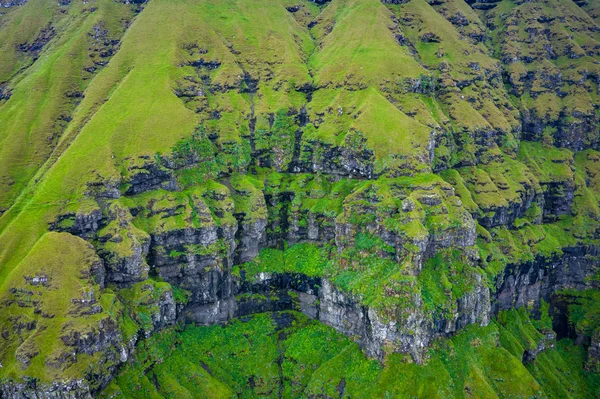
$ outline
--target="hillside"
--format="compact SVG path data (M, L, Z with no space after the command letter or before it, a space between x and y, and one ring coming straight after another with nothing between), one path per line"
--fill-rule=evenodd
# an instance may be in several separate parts
M600 396L600 274L600 19L596 0L139 0L0 0L0 398L42 397L323 397L497 397L584 398Z

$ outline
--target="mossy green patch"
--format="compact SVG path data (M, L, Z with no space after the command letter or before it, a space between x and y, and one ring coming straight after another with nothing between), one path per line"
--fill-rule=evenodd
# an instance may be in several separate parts
M297 244L284 251L273 249L266 249L262 250L259 256L253 260L244 264L234 267L233 274L240 276L243 271L246 278L251 280L257 278L260 273L295 273L318 277L323 275L328 263L330 249L324 248L320 248L313 244Z

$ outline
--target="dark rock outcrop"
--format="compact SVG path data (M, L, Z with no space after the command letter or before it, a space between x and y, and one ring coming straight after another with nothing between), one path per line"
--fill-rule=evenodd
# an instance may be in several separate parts
M0 101L11 99L10 98L12 94L12 91L8 86L7 84L3 83L1 84L0 85Z
M147 278L149 268L146 262L146 257L148 253L150 245L150 238L148 234L136 228L132 223L132 217L129 210L117 204L109 208L109 220L113 220L107 226L98 232L98 253L104 261L107 272L107 277L108 281L120 284L126 284L141 281Z
M341 146L334 146L321 142L304 140L300 158L291 168L292 171L298 173L322 173L352 177L360 177L370 179L374 177L374 156L371 150Z
M128 173L129 177L125 179L124 183L129 186L126 190L126 195L133 195L161 188L168 190L176 190L176 182L171 170L160 165L155 160L148 157L141 157L128 166Z
M53 26L50 25L45 28L41 30L35 40L30 43L23 43L18 45L17 49L22 52L32 56L32 57L37 58L40 54L43 48L55 37L56 33Z
M542 183L544 190L544 197L543 216L546 221L550 221L555 220L558 216L563 215L570 214L575 192L575 185L574 181L567 180L569 181Z
M46 384L38 383L35 379L31 379L24 382L14 383L16 382L6 382L1 385L1 390L2 398L9 399L27 399L34 398L57 399L91 399L92 397L89 391L89 387L86 381L82 380L62 381L58 381L51 384Z
M564 289L574 289L581 290L591 287L587 277L594 275L599 267L595 258L600 253L597 247L589 247L579 246L571 248L564 248L564 255L547 258L539 256L533 261L507 266L497 279L497 290L493 307L494 313L503 310L524 307L539 309L540 301L543 300L549 302L553 294Z
M7 8L17 6L21 6L25 4L29 0L0 0L0 7Z
M554 348L556 339L556 333L551 331L545 333L543 339L540 340L537 345L534 349L526 349L523 354L522 362L525 364L534 362L538 355L547 349Z

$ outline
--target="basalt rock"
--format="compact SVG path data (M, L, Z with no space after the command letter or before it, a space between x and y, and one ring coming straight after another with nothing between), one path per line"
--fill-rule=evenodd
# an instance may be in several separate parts
M543 140L545 132L551 127L554 131L552 135L554 144L558 147L567 148L573 151L581 151L588 148L597 148L600 144L597 135L598 117L593 113L589 114L584 114L580 112L573 112L568 119L564 113L562 113L553 118L548 116L538 116L535 110L522 110L523 126L523 139L534 141L539 141Z
M468 190L468 194L463 191L463 202L467 202L472 204L469 209L473 217L482 226L486 228L492 228L500 226L513 226L517 219L530 218L532 223L539 224L542 220L542 213L550 214L556 211L552 204L546 205L546 197L551 201L554 197L545 195L545 185L540 183L539 178L523 165L515 165L513 161L505 160L503 162L493 163L480 168L472 167L460 168L457 173L453 171L444 172L443 176L457 188L464 185ZM567 183L563 183L556 179L556 184L562 187L566 184L572 184L571 180Z
M308 276L296 273L280 273L276 274L262 273L254 279L250 280L243 278L237 282L236 287L237 292L236 299L236 317L267 311L292 310L298 310L313 318L319 318L319 294L321 290L321 278Z
M488 27L499 32L496 44L500 46L501 60L505 64L504 77L509 92L522 99L525 94L530 98L526 101L519 101L523 128L523 139L541 141L551 139L554 145L576 151L598 147L598 117L595 111L594 101L587 100L594 95L598 69L593 57L598 56L597 38L598 28L591 18L571 15L567 10L568 5L558 4L554 7L545 7L543 1L519 1L511 11L491 9L482 13L488 22ZM594 39L588 43L579 42L571 35L564 32L561 27L568 27ZM505 29L496 29L498 21L505 25ZM561 63L559 59L568 59L568 63Z
M185 316L188 320L205 325L224 322L236 317L270 311L295 310L331 326L340 332L355 338L369 356L382 360L386 353L395 352L410 354L416 362L422 362L425 358L425 350L436 337L448 335L469 324L487 325L490 320L490 304L489 291L480 278L475 290L458 299L458 311L449 322L436 323L423 312L418 296L413 298L416 302L414 308L407 312L395 315L393 319L374 309L363 304L351 295L342 291L327 279L287 273L279 274L262 273L250 279L244 278L235 281L235 297L222 297L212 303L188 307L185 311Z
M169 190L176 190L176 182L171 170L158 164L155 160L148 157L141 157L129 163L128 170L128 178L123 182L128 185L126 192L127 195L133 195L161 188Z
M473 289L465 294L463 297L457 298L457 311L450 320L445 320L444 330L438 329L438 331L447 334L454 333L469 325L474 324L485 326L491 321L491 297L490 292L482 276L478 274Z
M408 256L412 257L416 275L421 269L424 261L440 249L454 247L467 249L475 244L475 224L471 216L463 207L451 186L441 182L425 182L414 186L409 190L401 185L369 185L348 196L344 202L344 211L336 220L336 244L341 251L347 247L353 246L358 233L367 233L380 237L386 244L394 249L393 254L396 261L400 263ZM390 203L389 198L402 199L400 206ZM425 228L435 219L436 228L432 230ZM395 221L393 224L385 221Z
M17 46L18 50L22 52L30 55L35 58L39 56L43 48L54 38L56 34L55 30L53 26L50 25L45 28L41 30L35 40L30 43L22 43ZM22 5L27 1L23 1L14 5Z
M57 381L51 385L47 380L27 379L2 382L2 397L87 398L90 390L101 388L110 380L118 365L127 359L120 322L121 312L118 306L113 307L110 296L104 296L104 266L90 244L67 233L49 232L40 241L40 246L61 245L61 249L72 256L58 262L56 256L32 253L27 261L35 265L41 262L44 273L38 272L12 282L13 286L8 295L2 297L3 309L13 309L3 314L11 323L3 323L1 340L4 347L13 347L17 362L23 368L29 367L33 361L42 362L47 372L58 373L79 367L83 358L95 360L86 365L86 381ZM45 340L53 340L60 343L48 346L40 345Z
M331 208L333 201L342 199L342 193L332 192L337 183L343 187L343 183L338 176L325 176L303 175L290 181L282 182L270 182L265 189L265 201L268 213L266 232L266 247L279 248L285 240L290 244L309 241L321 243L330 242L335 239L335 227L336 211ZM321 202L331 204L317 209L309 204Z
M293 211L290 215L288 229L287 239L290 244L304 241L327 242L334 240L335 236L335 218L329 215L323 214L317 214L309 211L305 213L303 212L294 213ZM306 224L302 226L304 220Z
M98 252L104 261L107 272L107 279L112 282L123 284L136 282L144 280L147 276L149 268L146 262L146 257L149 251L150 237L144 232L136 228L132 223L132 217L129 210L115 203L109 210L109 217L112 221L104 228L98 232Z
M361 304L356 300L341 292L328 281L324 279L320 303L319 320L333 327L337 330L349 336L355 336L361 346L369 356L382 360L386 352L397 352L410 354L416 362L422 362L424 357L424 350L435 335L432 324L422 313L421 309L417 306L410 312L403 315L401 319L390 320L373 309Z
M152 272L168 282L179 286L192 292L191 303L209 303L232 294L226 279L227 270L231 267L236 246L235 236L237 228L237 224L224 224L217 228L209 211L202 202L196 202L196 214L201 220L201 225L197 227L187 227L168 229L161 228L151 233L151 245L149 261L152 266Z
M89 386L85 380L57 381L50 384L46 384L40 383L33 379L23 382L18 383L14 382L6 382L1 385L1 389L2 397L8 399L25 399L36 398L59 399L92 399L89 390Z
M554 348L556 339L556 333L551 331L545 333L543 339L540 340L537 345L534 349L528 349L524 351L522 361L525 364L534 362L538 355L547 349Z
M63 327L60 339L67 346L75 352L68 355L75 357L79 353L90 355L101 352L110 357L112 362L118 362L119 356L115 348L120 348L121 344L121 334L117 322L111 318L106 318L99 321L96 326L92 326L87 330L78 330L67 324Z
M357 131L348 133L343 144L338 146L303 137L299 156L290 168L292 172L297 172L323 173L342 176L354 177L358 177L370 179L375 177L374 168L374 163L375 159L373 151L367 148L366 143L366 139Z
M511 202L506 206L492 206L488 208L483 208L483 214L478 218L478 222L483 226L487 228L502 226L511 226L517 219L525 216L527 210L535 203L539 203L540 199L535 194L530 192L525 195L522 201L516 202Z
M509 267L498 279L496 301L491 305L490 293L482 274L474 274L472 287L460 297L454 298L451 313L427 315L419 292L412 294L407 307L387 311L364 305L358 297L342 290L327 278L285 273L233 276L231 267L254 259L264 246L279 246L283 238L292 241L335 242L340 253L357 245L355 240L361 235L378 237L388 248L378 254L398 263L414 265L409 274L418 276L427 260L440 251L456 247L466 254L465 261L474 264L478 261L475 249L476 224L451 185L439 179L405 182L393 179L360 183L343 200L342 211L337 217L298 207L305 187L313 187L306 199L324 198L323 194L316 194L323 188L336 183L337 179L317 182L313 177L290 189L284 184L264 187L246 178L236 177L186 192L157 190L152 178L147 176L131 186L140 188L139 192L152 191L139 198L132 193L125 196L132 199L127 208L118 202L108 204L103 212L91 206L92 211L72 213L57 221L56 226L65 226L98 244L98 252L104 257L108 281L117 282L124 287L141 285L141 291L131 297L149 297L145 302L129 306L150 317L144 326L143 317L138 320L145 336L174 323L178 317L204 325L226 322L232 318L267 311L297 310L355 338L368 355L380 359L390 352L410 354L417 363L424 361L427 348L435 338L449 335L471 324L488 325L492 312L540 302L561 288L581 288L593 268L586 249L568 249L564 258L551 260L553 266L544 265L543 260ZM524 215L533 203L539 203L553 215L571 207L555 199L566 195L554 195L549 187L544 198L539 187L531 184L521 194L520 200L498 210L492 224L505 225ZM186 307L175 305L172 290L163 291L140 280L146 279L145 268L166 282L191 292ZM529 353L526 360L532 360L537 353ZM496 187L505 187L497 180Z
M177 321L178 307L174 297L172 287L165 283L159 283L153 280L148 280L136 284L132 287L121 291L121 295L125 304L131 311L132 316L139 326L141 335L147 338L153 333L173 324Z
M392 314L386 314L366 306L348 293L342 292L326 279L287 274L261 275L258 282L233 278L231 270L233 265L252 260L267 243L278 245L278 237L267 234L267 225L273 232L275 223L292 242L305 240L321 242L337 241L340 252L351 245L358 231L375 235L394 248L394 260L401 263L407 256L417 266L413 272L418 274L423 262L439 250L456 246L466 250L474 261L475 224L449 185L440 180L413 185L409 188L402 183L368 184L346 199L345 213L336 218L296 208L294 197L302 198L302 191L280 191L278 195L266 195L246 180L232 179L217 189L185 195L165 192L150 197L132 209L138 224L146 224L151 237L148 261L151 266L151 273L172 284L190 291L188 306L181 311L186 319L202 324L222 323L234 317L260 312L294 309L325 322L342 332L358 337L358 341L370 356L381 358L389 351L409 353L418 361L422 361L425 349L434 337L449 334L468 324L489 322L489 293L479 277L474 289L456 300L456 313L436 321L423 312L418 293L411 299L414 303L413 309ZM396 208L390 209L386 198L402 198ZM384 220L401 220L400 230L386 224ZM267 218L268 207L280 210ZM433 224L437 227L430 231L423 226ZM373 222L368 221L372 214L377 215ZM322 198L312 193L309 198ZM450 214L452 218L440 224ZM301 220L306 220L306 225L301 227Z
M573 289L582 290L590 287L589 277L595 274L598 268L596 257L600 253L597 247L593 246L588 247L580 246L564 249L564 255L550 258L539 256L533 261L510 265L498 276L496 285L497 289L493 306L494 314L501 310L511 309L520 307L539 308L541 300L550 301L554 293L566 289Z
M240 223L237 233L238 237L239 237L237 249L237 260L241 263L251 260L257 256L259 251L264 245L266 238L265 229L268 222L264 219L257 219L257 220Z
M0 7L8 8L16 6L21 6L25 4L29 0L0 0Z
M3 83L4 84L0 84L0 101L7 100L9 100L12 94L12 90L9 88L7 84Z
M82 207L75 212L69 212L59 215L55 221L50 224L50 230L64 231L83 238L90 239L94 238L99 229L106 223L106 221L101 209L98 204L92 201L91 207Z
M545 220L550 221L555 219L561 215L570 214L575 191L575 184L571 181L566 181L564 182L554 182L543 184L545 190L544 193L544 200L543 215Z

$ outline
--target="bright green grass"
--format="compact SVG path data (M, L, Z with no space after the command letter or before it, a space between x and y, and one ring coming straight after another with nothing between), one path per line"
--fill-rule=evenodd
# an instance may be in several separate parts
M530 56L533 62L517 61L506 66L511 84L508 89L522 97L521 107L526 110L536 112L537 116L559 125L560 130L568 130L572 123L582 122L580 116L572 116L577 111L592 117L594 112L590 107L596 94L595 83L587 79L583 72L597 71L599 66L590 64L592 48L596 48L600 40L597 23L579 7L569 0L551 0L532 3L521 3L505 0L485 14L487 18L494 21L498 28L492 31L489 46L493 46L496 58ZM563 87L564 94L559 97L553 90L546 87L544 75L561 75L566 83ZM551 32L548 36L542 35L531 41L529 32L531 27L540 31L547 28ZM561 23L551 24L540 19L541 14L548 18L558 18ZM546 56L546 48L552 48L557 55L556 60ZM525 79L528 72L534 73L532 82L526 84ZM596 139L596 135L592 133L583 139L587 143ZM576 57L566 55L576 53ZM580 83L571 84L576 81Z
M124 34L119 52L91 82L80 75L87 60L88 33L96 21L104 21L116 39L124 33L121 18L132 19L129 7L111 0L97 0L95 13L80 13L92 6L73 1L67 14L53 15L55 6L32 0L26 6L10 10L0 23L0 46L7 57L0 62L0 81L10 79L14 97L0 106L0 210L8 209L0 219L0 292L5 294L13 282L21 282L33 263L48 257L55 264L64 263L75 274L71 255L82 251L81 240L66 239L48 244L47 224L61 211L78 209L89 181L107 179L118 183L129 163L136 164L138 155L166 154L203 124L218 135L217 145L234 144L247 151L252 112L264 128L272 116L300 110L308 99L298 89L311 82L318 87L307 110L316 127L306 127L304 137L335 145L344 143L349 131L361 131L377 159L377 170L411 173L430 170L430 132L444 123L458 128L507 130L514 125L515 111L504 104L505 88L481 84L434 99L421 95L403 96L404 79L430 76L442 60L451 64L450 76L456 80L474 76L464 65L473 58L484 67L492 64L482 45L475 46L462 38L426 1L414 0L402 8L418 20L418 31L404 31L419 53L415 56L393 39L398 30L411 29L403 21L395 28L392 11L401 19L406 13L393 6L391 11L377 0L334 1L325 7L311 31L284 7L297 4L287 1L233 1L151 0ZM564 246L588 243L599 215L595 184L588 188L586 182L595 180L597 159L593 151L576 158L577 173L571 171L572 154L563 150L547 150L524 143L517 161L506 160L502 166L491 164L472 171L485 189L478 193L458 176L451 176L469 212L478 206L518 197L521 184L532 174L543 182L575 179L577 186L574 214L549 225L532 225L535 214L511 230L503 228L486 231L479 226L479 248L487 273L493 277L509 262L531 260L538 254L558 254ZM346 259L354 263L341 273L339 268L330 274L338 285L359 296L372 307L398 306L419 287L409 264L365 254L374 248L385 252L390 249L361 232ZM292 204L292 211L306 214L307 210L334 216L349 206L367 203L359 194L381 195L383 199L375 211L381 215L400 206L398 194L383 185L344 180L338 182L277 176L265 172L271 180L287 180L281 186L303 192L304 198ZM206 111L196 114L173 94L178 83L195 72L184 63L202 58L221 62L221 66L207 74L216 91L207 93L208 106L221 112L221 119L208 119ZM389 217L387 227L414 241L451 227L463 216L452 200L436 208L431 216L420 205L403 224ZM254 198L263 188L264 179L235 174L230 181L235 190L221 206L229 208L222 223L232 222L232 208L250 218L266 216ZM300 246L255 262L253 270L298 270L317 275L326 268L314 259L319 249ZM521 103L554 116L565 103L568 110L589 111L595 99L586 89L571 89L563 105L550 95L541 95L534 103L525 95ZM32 62L13 53L14 43L33 40L51 17L58 34L35 63L15 76L16 71ZM429 299L462 292L462 287L451 278L463 269L444 265L425 269ZM165 371L161 385L173 396L191 395L197 380L210 380L208 371L186 363L178 370L190 380L181 382ZM177 203L212 190L226 193L229 189L192 172L179 178L187 190L163 201ZM486 360L468 374L473 392L492 395L504 386L485 372ZM521 381L524 394L535 394L537 388L504 352L488 354L501 375L501 366L514 367L518 375L508 381ZM357 361L346 384L357 388L363 398L374 377L369 367ZM555 62L572 79L597 68L588 56L571 63L563 58ZM427 386L432 374L423 373L423 383L398 389L398 396L446 395ZM443 46L418 42L419 35L429 29L439 29L445 54L440 60L434 53ZM300 381L315 392L331 382L326 371L310 379L298 371ZM199 221L190 208L189 213L165 222L165 228L182 227L189 220L196 227ZM294 125L278 117L284 133L264 145L268 147L293 136ZM258 93L242 93L244 72L260 80ZM356 347L330 363L338 369L361 356ZM85 90L85 99L76 107L64 99L65 90ZM239 389L215 380L206 392L227 395ZM52 123L63 112L73 118L63 134ZM471 160L473 147L467 146L452 156L457 160ZM573 31L573 43L583 48L594 42ZM155 231L157 220L134 220L143 230ZM273 378L269 368L259 393L268 394ZM581 13L561 0L550 2L582 18ZM503 0L495 11L509 12L516 4ZM370 216L347 213L348 220L367 222ZM156 192L123 201L142 204ZM356 204L342 202L357 185ZM302 1L313 17L319 13L318 5ZM401 299L381 296L391 286ZM130 319L125 327L129 337L136 327ZM196 53L186 51L191 42L201 46ZM554 69L554 65L535 63L530 67ZM140 383L152 393L153 380ZM458 378L450 371L438 373L445 378ZM475 98L473 104L460 98L461 94ZM37 359L32 376L42 372ZM281 388L296 393L298 385ZM212 212L219 205L205 201ZM520 174L523 163L531 170ZM427 184L436 179L420 176ZM418 186L415 191L412 201L418 201ZM433 283L443 281L442 290Z
M482 71L499 71L497 60L488 55L486 47L481 43L477 44L462 35L447 19L424 0L415 0L402 5L393 5L389 6L399 20L404 34L412 43L417 51L421 63L430 68L439 80L440 99L448 116L452 119L454 125L472 130L494 128L509 133L519 125L518 113L509 107L504 87L481 80L482 72L471 69L471 63L477 63ZM439 39L439 43L421 41L423 35L434 33ZM455 82L470 81L469 86L461 90L455 86ZM479 20L470 9L471 19ZM445 72L438 72L443 64ZM470 103L468 98L476 100ZM410 14L410 18L403 17Z
M378 163L378 171L389 169L393 170L403 164L397 161L397 158L407 158L416 163L415 170L427 171L429 154L427 148L429 141L431 129L405 114L388 101L381 92L373 88L364 90L352 91L327 89L317 91L314 95L308 111L318 120L318 115L324 115L315 132L306 136L307 140L318 140L331 144L341 144L347 132L352 129L359 131L366 137L368 147L373 150Z
M7 273L39 237L44 228L44 221L51 220L60 204L79 200L85 189L84 182L97 179L118 180L120 173L120 164L127 158L144 154L167 153L180 138L191 135L199 121L198 117L184 106L173 92L174 82L183 75L179 65L184 59L183 46L190 42L204 43L207 37L211 48L207 56L214 57L238 70L229 77L239 76L238 61L227 48L231 39L237 37L233 45L244 51L242 65L260 69L255 63L277 63L281 76L289 76L288 70L301 61L311 49L308 33L292 19L281 3L274 1L270 18L278 23L277 28L288 30L286 43L278 43L282 38L266 25L257 21L265 15L253 2L241 2L238 7L247 17L229 20L227 15L238 15L234 11L215 20L208 17L215 4L180 0L175 2L158 0L148 4L123 37L121 48L108 65L93 81L85 91L85 98L74 113L73 118L58 144L58 159L51 158L37 175L35 184L30 185L0 222L1 241L6 242L0 255L1 274ZM265 55L263 50L275 44L279 47L290 48L290 52L272 51ZM298 69L298 84L307 77L306 67ZM4 147L13 156L20 156L14 148ZM224 75L225 69L219 68L215 73ZM80 31L86 35L89 30L81 26ZM303 38L301 42L295 42L298 35ZM167 25L170 29L155 29ZM216 22L225 18L228 22ZM57 57L57 52L48 56ZM48 213L40 210L47 207ZM4 158L10 166L9 158Z
M123 32L122 21L131 19L132 13L128 6L106 0L102 0L95 5L97 11L91 12L89 7L76 2L68 10L67 14L56 17L52 24L57 36L46 45L38 60L21 74L9 82L14 91L12 97L0 107L0 202L0 210L4 211L9 207L34 175L38 169L49 157L62 134L65 124L64 119L70 117L75 107L74 100L67 97L67 92L79 92L84 90L93 75L83 70L89 66L88 49L92 44L92 40L88 33L93 31L93 26L102 22L104 29L110 30L109 37L119 39ZM0 34L14 28L23 29L24 25L36 26L28 19L41 18L47 13L36 0L19 11L27 21L14 21L0 30Z
M41 30L47 27L58 7L56 2L47 2L43 0L33 0L28 2L22 7L15 7L7 11L2 12L8 14L2 17L0 28L0 52L3 56L0 65L0 82L7 82L22 68L27 67L31 62L31 56L24 54L17 49L18 45L34 42Z
M560 216L553 223L542 223L542 208L537 204L532 204L522 217L517 219L510 229L500 226L487 230L478 225L478 243L483 267L491 277L503 270L506 264L533 260L537 256L548 256L560 255L564 247L590 244L600 215L596 190L598 186L597 173L600 158L596 151L588 150L575 155L568 149L548 148L539 143L522 141L516 160L505 157L503 162L444 171L440 175L453 185L464 206L470 213L481 216L486 212L494 212L499 207L504 207L522 201L521 197L525 190L530 190L538 195L542 195L552 183L574 188L574 195L571 212Z
M233 273L239 276L242 270L250 280L255 278L261 273L298 273L313 277L317 277L322 276L328 263L327 249L321 249L312 244L297 244L284 251L267 248L261 251L260 256L253 260L242 265L234 267Z
M312 82L306 63L308 56L314 51L314 43L307 29L298 24L284 6L287 2L276 0L271 0L267 2L256 2L246 1L226 3L219 1L198 2L195 9L198 19L193 37L189 37L190 43L198 43L206 53L205 55L196 54L183 56L193 61L193 57L219 61L222 66L209 73L211 84L219 90L207 94L208 105L211 110L218 110L221 114L219 120L213 120L206 123L219 134L221 142L239 142L241 137L250 134L248 121L252 113L263 115L271 114L282 108L299 108L305 103L304 94L294 91ZM245 75L258 82L258 92L249 94L239 93L237 89L248 84L243 80ZM194 76L193 68L187 67L179 71L185 76ZM208 118L208 113L202 113L201 118Z
M561 182L573 180L574 175L571 166L573 162L573 153L567 149L545 148L539 143L533 142L526 142L521 142L520 151L518 156L521 161L527 165L534 175L538 178L541 183L556 182Z
M309 64L315 77L315 83L322 87L344 87L363 88L370 86L378 87L399 81L406 77L415 78L427 72L418 64L405 48L401 47L395 40L388 27L392 26L391 14L381 2L376 0L344 1L334 0L319 17L319 23L314 30L321 49L311 57ZM329 34L325 27L333 27Z

